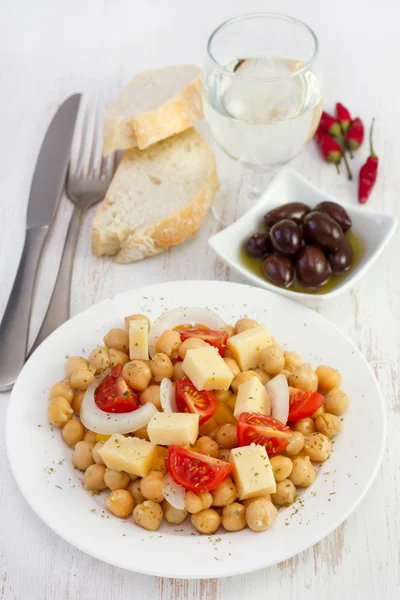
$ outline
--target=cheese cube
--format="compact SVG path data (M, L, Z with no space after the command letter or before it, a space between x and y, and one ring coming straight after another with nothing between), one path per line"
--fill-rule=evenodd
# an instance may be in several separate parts
M166 445L174 444L179 445L194 444L198 436L199 422L199 415L190 413L165 413L157 412L152 418L148 424L147 430L150 440L153 444Z
M233 467L233 474L238 493L239 499L242 500L276 492L276 485L271 465L265 448L260 445L251 444L250 446L239 447L231 450L230 461Z
M256 413L260 413L264 415L270 415L271 407L270 399L264 385L261 382L258 377L254 377L239 385L234 412L234 415L237 419L242 412Z
M235 359L242 371L254 369L258 366L261 350L273 343L269 330L266 326L257 326L228 338L227 343L227 347L231 352L234 359Z
M148 322L145 320L138 319L129 321L129 353L130 359L149 360L148 347Z
M232 382L233 374L219 354L217 349L209 345L187 351L184 361L182 363L182 368L184 372L198 390L227 390Z
M119 434L113 434L98 451L107 468L113 469L119 471L123 470L133 475L144 477L150 470L158 457L155 445L145 440L133 437L125 437Z

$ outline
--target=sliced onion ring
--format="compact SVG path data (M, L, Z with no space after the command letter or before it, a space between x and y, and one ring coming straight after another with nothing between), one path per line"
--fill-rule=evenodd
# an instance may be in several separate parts
M167 330L170 330L179 325L186 323L194 324L199 323L211 329L219 330L225 327L226 324L218 314L208 309L200 307L181 307L175 309L169 310L163 313L159 318L155 320L150 329L149 336L149 352L151 359L156 353L156 343L161 334Z
M279 374L270 380L265 386L271 400L272 416L284 424L287 423L289 412L289 389L287 380L284 374Z
M148 403L133 411L124 413L109 413L99 409L95 402L94 395L96 389L103 378L101 378L92 383L87 389L81 406L80 415L80 419L85 427L94 432L104 434L112 434L117 433L121 434L134 432L148 424L153 415L158 412L153 403Z
M179 510L185 510L185 489L181 486L173 481L169 473L167 473L164 478L164 482L162 490L165 498L170 505Z
M175 388L171 380L167 378L163 378L160 384L160 400L163 412L168 413L179 412L177 407L175 393Z

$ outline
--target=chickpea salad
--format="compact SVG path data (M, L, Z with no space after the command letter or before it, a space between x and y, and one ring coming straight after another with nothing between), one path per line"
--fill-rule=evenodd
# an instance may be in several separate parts
M264 531L272 526L280 508L293 505L299 491L312 485L316 478L319 465L328 459L332 450L332 439L341 431L343 414L349 406L349 399L341 389L341 374L325 364L314 368L293 351L284 351L265 325L244 316L233 325L226 324L220 316L208 309L186 307L167 311L152 323L142 314L126 316L124 328L111 329L88 357L68 356L65 366L65 379L54 384L49 393L48 417L51 424L61 429L62 439L73 449L72 464L83 473L83 488L97 494L107 489L106 506L111 515L128 520L149 531L156 531L164 520L176 526L188 518L199 533L211 535L221 526L230 533L248 528L255 532Z

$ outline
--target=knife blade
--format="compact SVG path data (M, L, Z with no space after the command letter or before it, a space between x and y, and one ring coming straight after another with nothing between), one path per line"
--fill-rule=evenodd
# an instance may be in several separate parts
M81 94L75 94L67 99L60 107L50 123L41 147L31 185L27 214L25 243L18 270L7 306L0 327L0 391L6 391L12 387L25 361L30 309L36 272L43 244L50 225L53 220L65 182L67 172L72 141L81 98Z

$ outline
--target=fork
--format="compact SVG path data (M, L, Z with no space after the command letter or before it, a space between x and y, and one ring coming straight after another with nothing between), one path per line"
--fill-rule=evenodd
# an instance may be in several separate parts
M64 248L55 284L48 308L40 330L29 352L29 357L46 337L70 317L70 308L71 282L76 249L82 220L87 210L103 199L112 177L115 169L115 159L113 154L105 159L101 158L101 133L103 113L103 105L98 101L96 111L82 109L78 122L77 131L81 133L81 140L79 134L75 136L71 151L71 160L66 185L66 194L74 206L66 237Z

